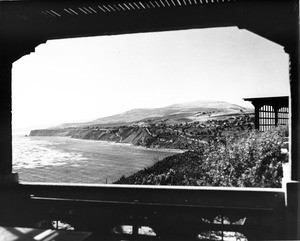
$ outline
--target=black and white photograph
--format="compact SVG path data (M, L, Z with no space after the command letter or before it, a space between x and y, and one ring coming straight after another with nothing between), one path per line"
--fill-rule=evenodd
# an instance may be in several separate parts
M240 0L162 0L70 1L0 0L0 106L1 110L0 137L0 240L11 241L36 240L40 241L87 240L222 240L226 241L267 240L300 240L299 222L299 77L299 0L260 1Z

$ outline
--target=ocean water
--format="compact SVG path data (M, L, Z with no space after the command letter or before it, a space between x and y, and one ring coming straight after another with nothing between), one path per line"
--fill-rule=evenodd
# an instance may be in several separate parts
M138 147L128 144L123 144L101 141L75 139L68 137L35 137L13 136L13 171L19 174L20 181L38 182L81 183L112 183L118 179L123 175L127 176L154 164L157 159L161 160L165 157L178 153L181 151L169 150L150 149Z

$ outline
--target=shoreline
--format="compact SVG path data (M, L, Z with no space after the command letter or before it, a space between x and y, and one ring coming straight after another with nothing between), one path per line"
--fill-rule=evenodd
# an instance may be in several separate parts
M33 138L38 137L38 138L42 137L51 138L57 138L55 137L61 138L65 138L74 140L87 141L99 142L106 143L112 145L119 145L130 146L138 149L142 149L152 151L157 151L177 153L183 153L189 150L176 149L166 148L151 148L143 146L138 146L134 145L131 143L119 142L104 140L88 139L78 138L74 138L70 136L32 136L28 135L30 136L26 136L26 138L28 137Z
M158 151L158 150L171 152L178 153L183 153L189 150L176 149L162 148L151 148L140 146L135 146L132 144L133 147L141 149L149 150Z

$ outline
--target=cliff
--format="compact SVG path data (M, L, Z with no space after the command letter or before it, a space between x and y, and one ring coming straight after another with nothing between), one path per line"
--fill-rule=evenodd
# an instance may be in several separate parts
M225 119L219 120L211 120L204 123L194 122L175 124L167 120L151 123L135 124L127 126L107 127L94 126L82 127L64 128L35 130L31 131L30 136L68 136L74 138L81 139L96 140L109 141L121 143L130 143L136 146L141 146L151 148L163 148L188 150L194 150L198 148L201 143L210 141L221 136L231 135L236 132L238 133L243 130L253 129L253 114L244 114L235 117L229 116Z
M109 141L123 143L130 143L134 145L140 145L145 146L145 140L149 138L150 136L149 132L144 128L136 126L131 126L127 127L123 126L125 127L107 128L88 127L80 128L76 128L54 129L47 129L33 130L30 132L30 136L68 136L74 138L80 139L97 140Z

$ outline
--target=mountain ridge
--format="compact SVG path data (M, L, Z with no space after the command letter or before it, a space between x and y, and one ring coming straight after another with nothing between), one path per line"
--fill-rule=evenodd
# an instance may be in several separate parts
M232 114L242 112L248 112L252 111L251 108L242 107L238 105L223 101L205 100L198 100L194 101L174 104L163 107L153 108L139 108L133 109L113 115L104 117L98 118L92 121L87 122L75 123L65 123L58 126L55 128L59 128L76 127L85 126L101 124L105 125L112 124L123 124L135 122L142 121L153 118L180 120L190 121L205 120L212 116L218 116L226 114Z

